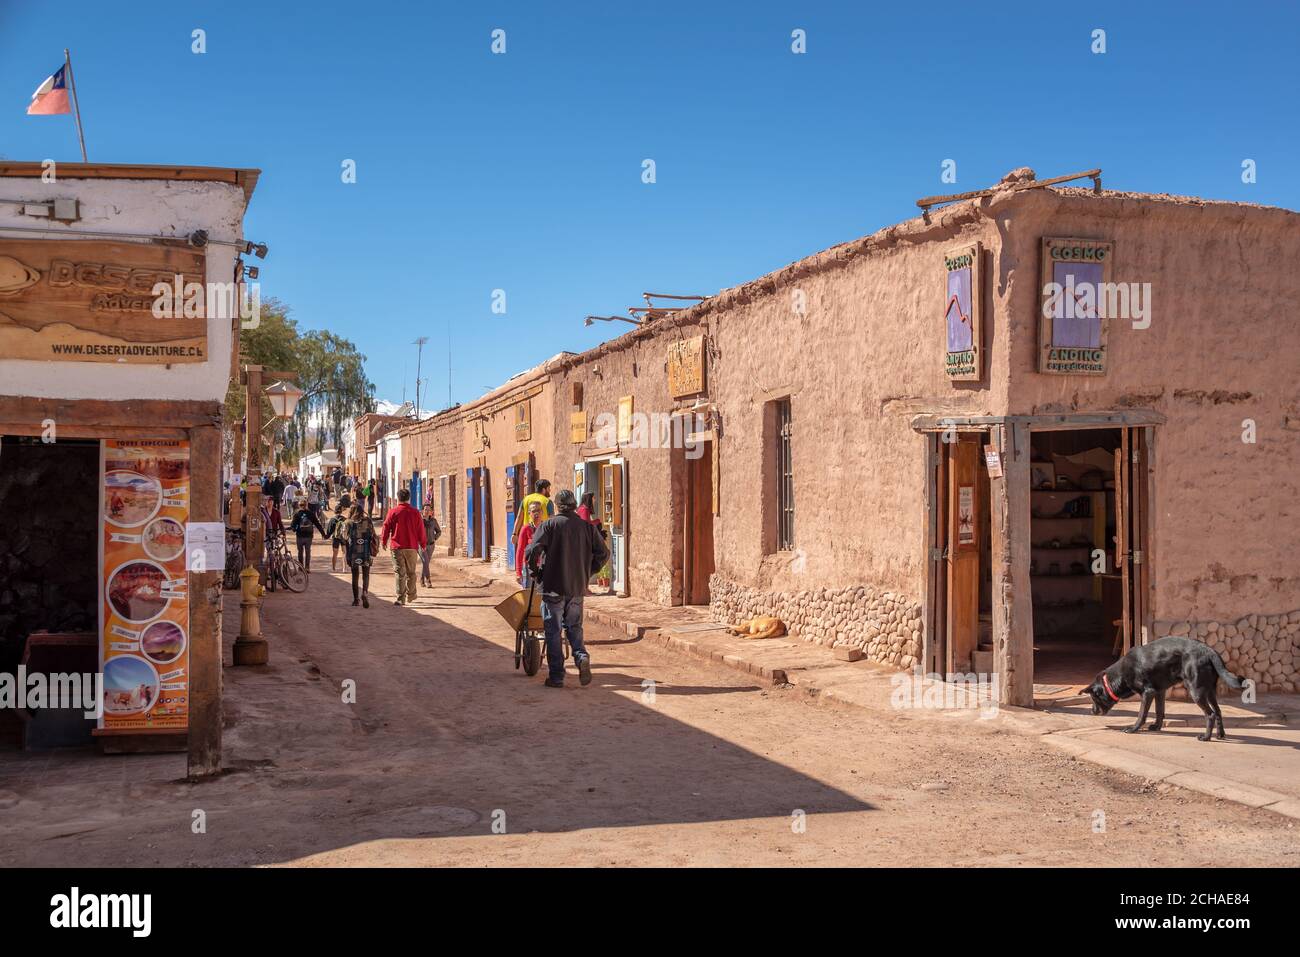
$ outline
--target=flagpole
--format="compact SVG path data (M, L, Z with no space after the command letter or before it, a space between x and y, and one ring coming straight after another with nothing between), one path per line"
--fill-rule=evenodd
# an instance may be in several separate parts
M68 75L68 79L73 101L74 111L81 151L84 163L88 163L83 131L76 91L75 82L71 66L69 49L65 48L65 63Z

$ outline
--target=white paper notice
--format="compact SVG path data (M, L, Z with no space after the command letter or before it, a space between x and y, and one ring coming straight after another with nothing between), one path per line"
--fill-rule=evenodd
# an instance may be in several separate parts
M192 571L197 570L197 553L202 553L203 571L222 571L225 566L225 526L223 522L186 523L186 544L187 568Z

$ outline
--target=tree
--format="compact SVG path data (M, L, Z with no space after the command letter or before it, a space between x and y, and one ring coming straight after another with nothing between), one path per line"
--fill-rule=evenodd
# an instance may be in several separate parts
M337 447L341 444L345 425L358 415L374 409L374 385L365 377L364 357L352 342L327 331L300 332L287 304L273 297L262 302L258 327L240 330L240 362L264 365L268 369L298 373L296 384L304 393L294 417L284 425L285 458L295 460L312 447L318 451L328 442ZM244 387L233 381L227 393L224 415L224 433L228 458L240 438L245 409ZM268 401L263 399L263 422L272 422L273 412Z

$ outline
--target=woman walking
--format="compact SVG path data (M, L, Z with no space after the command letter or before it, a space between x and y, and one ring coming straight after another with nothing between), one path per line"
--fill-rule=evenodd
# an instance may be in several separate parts
M345 512L345 503L341 502L335 507L335 512L326 527L326 535L331 542L331 571L337 571L337 560L341 551L344 551L346 545L345 530L347 519Z
M370 571L376 536L373 523L359 504L352 509L345 527L346 559L351 571L353 599L353 606L369 607L368 594Z
M422 577L421 584L425 587L432 587L430 565L436 539L440 537L441 529L435 515L432 503L426 503L422 510L422 517L425 524L426 544L420 553L422 564Z

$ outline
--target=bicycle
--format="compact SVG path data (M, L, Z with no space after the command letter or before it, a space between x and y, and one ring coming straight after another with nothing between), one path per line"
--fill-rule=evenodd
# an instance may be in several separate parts
M305 569L295 556L291 555L288 549L285 535L277 535L269 541L267 576L267 586L269 591L275 591L277 580L291 591L297 593L305 592L308 584L308 576Z
M227 527L226 532L226 538L225 565L223 575L223 588L229 590L239 588L241 583L241 574L245 565L244 541L242 529Z

